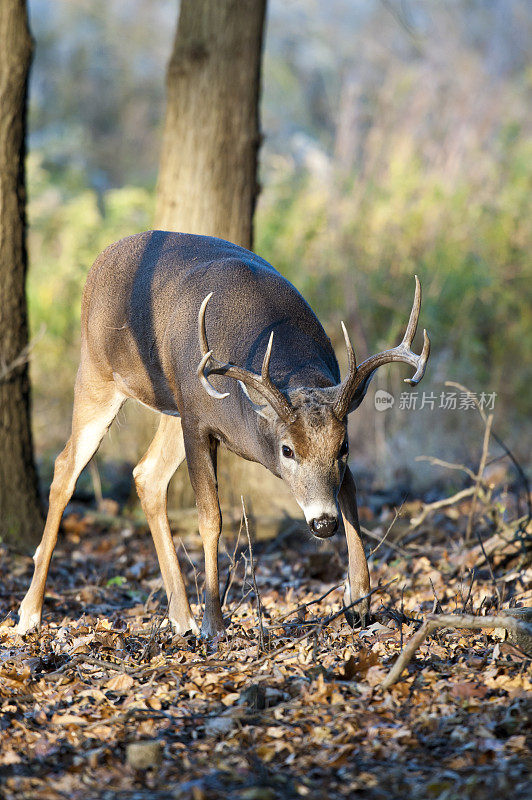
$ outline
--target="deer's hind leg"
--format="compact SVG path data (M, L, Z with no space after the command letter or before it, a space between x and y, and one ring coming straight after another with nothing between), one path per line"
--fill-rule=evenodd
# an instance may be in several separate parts
M40 626L46 579L52 554L57 540L58 530L64 510L71 497L80 473L97 450L100 443L126 398L116 387L113 381L104 380L86 368L84 372L80 366L75 387L71 436L55 463L54 476L49 495L49 507L42 539L34 555L35 568L30 587L20 606L18 629L20 635Z
M179 633L184 633L190 630L197 634L199 629L192 615L186 592L167 517L167 490L170 479L185 458L185 451L180 418L162 415L158 429L149 449L133 471L137 490L154 542L169 603L169 619L174 630Z

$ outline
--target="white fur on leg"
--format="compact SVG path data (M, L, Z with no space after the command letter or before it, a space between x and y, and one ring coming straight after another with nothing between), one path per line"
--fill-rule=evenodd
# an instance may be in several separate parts
M351 589L350 585L349 578L347 577L345 582L343 599L344 603L345 607L346 606L350 605L353 600L352 601Z
M41 619L41 614L38 612L26 612L22 604L19 610L19 622L17 626L17 631L21 636L32 631L40 629Z
M196 622L191 615L185 623L181 620L170 618L170 623L172 627L174 634L178 634L183 635L188 632L192 632L195 636L199 636L200 630Z

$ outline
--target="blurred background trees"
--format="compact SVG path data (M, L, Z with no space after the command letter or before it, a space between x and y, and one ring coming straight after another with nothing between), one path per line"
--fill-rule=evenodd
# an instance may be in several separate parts
M344 359L339 323L344 317L360 355L396 343L410 306L415 271L424 287L423 320L434 342L430 368L420 390L439 398L447 379L463 380L473 392L496 392L496 427L507 433L519 456L527 462L530 398L532 186L532 143L530 110L532 9L527 0L457 0L451 4L370 0L360 3L269 0L266 30L262 98L261 192L256 213L254 249L280 269L308 297ZM46 324L46 334L36 347L32 370L35 387L35 439L43 464L62 446L68 433L72 387L78 356L79 294L90 263L109 241L154 225L155 189L164 113L164 76L175 28L174 2L29 0L37 48L31 95L29 176L31 269L29 291L32 328ZM473 412L426 407L415 412L398 408L376 413L372 393L382 387L398 397L406 388L401 370L391 368L376 380L362 408L352 416L351 449L360 476L378 464L377 481L398 480L398 468L409 464L410 479L433 481L435 473L411 460L424 452L468 461L479 440ZM105 443L105 454L134 461L151 432L151 424L137 408L126 413L143 422Z
M25 287L27 263L26 239L25 142L27 89L32 50L25 0L6 0L0 6L0 127L0 500L0 539L26 547L37 540L42 522L36 472L34 463L30 415L30 392L28 362L28 326Z

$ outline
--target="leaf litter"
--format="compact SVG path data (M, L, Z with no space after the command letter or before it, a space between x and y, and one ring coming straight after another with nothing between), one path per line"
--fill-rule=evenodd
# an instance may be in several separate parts
M502 596L503 609L530 606L530 553L505 537L481 550L476 541L465 547L462 533L471 509L464 503L460 512L445 510L412 535L412 529L398 526L370 560L373 587L372 618L364 630L350 628L342 611L345 542L317 545L295 526L272 541L254 543L252 556L245 541L220 559L227 576L225 612L228 634L207 643L192 636L173 635L166 617L166 602L149 534L124 524L103 525L90 515L69 515L49 575L42 630L20 638L15 631L16 611L31 577L32 560L1 549L0 704L0 797L18 798L167 798L265 800L277 798L457 798L530 797L530 743L532 714L530 658L501 631L438 628L425 638L395 684L385 691L382 684L403 648L430 614L495 614ZM191 596L197 584L196 618L201 615L202 559L193 536L181 561Z

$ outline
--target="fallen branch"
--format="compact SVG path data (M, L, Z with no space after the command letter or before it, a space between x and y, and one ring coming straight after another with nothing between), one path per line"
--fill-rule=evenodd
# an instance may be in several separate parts
M387 689L397 681L417 650L428 636L437 629L449 627L455 629L477 630L488 629L502 629L512 633L514 641L521 641L521 650L526 646L526 652L532 652L532 624L509 614L503 614L481 617L469 615L450 614L432 615L427 616L425 621L409 641L381 685L381 689ZM523 614L525 620L527 615Z

